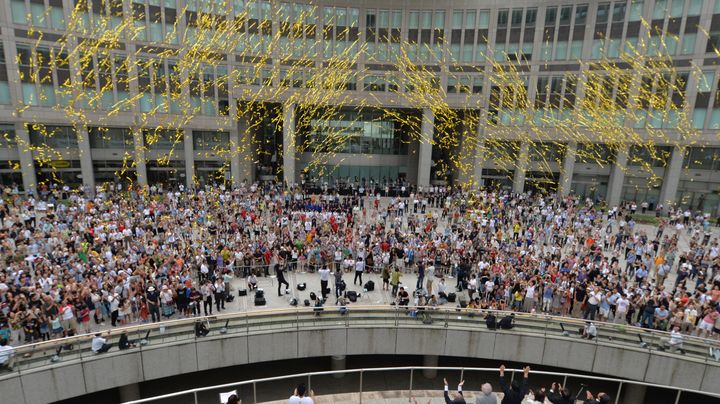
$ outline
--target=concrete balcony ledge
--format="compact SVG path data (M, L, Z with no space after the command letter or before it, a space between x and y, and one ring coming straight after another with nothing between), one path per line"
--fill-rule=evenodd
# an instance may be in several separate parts
M89 351L89 337L75 339L73 351L61 352L59 362L50 362L47 348L36 348L32 358L17 360L14 372L0 375L0 389L4 402L32 404L57 401L107 389L204 370L271 361L349 355L430 355L477 358L550 366L683 389L720 394L720 363L707 357L707 345L703 340L686 338L686 355L659 351L653 348L664 334L609 324L598 324L599 339L591 341L561 334L558 319L542 316L516 315L516 327L511 330L488 330L481 318L482 313L450 310L433 312L433 324L425 324L418 318L409 317L405 310L353 306L345 316L329 307L319 316L305 309L259 311L216 317L210 324L211 333L205 337L195 337L192 326L194 319L167 322L161 335L156 323L131 330L134 336L150 330L149 344L119 352L116 345L110 352L97 355ZM637 335L643 335L649 346L640 347ZM568 329L577 326L569 319L562 319ZM118 333L109 338L115 344ZM219 332L227 324L226 333Z

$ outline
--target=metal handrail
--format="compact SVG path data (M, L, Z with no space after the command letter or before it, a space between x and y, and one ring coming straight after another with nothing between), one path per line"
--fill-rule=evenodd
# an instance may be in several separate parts
M407 367L389 367L350 369L341 370L310 372L241 381L197 388L126 402L123 404L137 404L148 403L160 400L194 394L197 398L197 393L202 392L249 385L255 386L259 383L278 381L288 379L309 378L316 376L347 374L362 374L371 372L408 371L413 372L419 370L433 370L471 372L498 372L498 368L450 367L405 366ZM666 389L670 388L679 392L691 393L720 398L720 394L700 391L692 389L676 387L670 387L665 385L622 379L562 372L538 371L533 370L530 375L545 375L561 377L566 381L568 377L618 383L622 386L627 384ZM522 373L523 369L508 369L504 371L511 374L516 372ZM412 395L412 385L409 391ZM405 390L398 386L398 390ZM362 382L360 387L362 391Z
M399 314L412 311L427 312L434 317L441 316L444 320L443 326L447 328L455 315L461 320L493 313L499 318L503 316L513 314L517 322L515 331L522 331L528 321L542 328L541 333L547 337L551 331L550 326L562 324L572 327L583 325L585 320L575 318L516 312L459 308L416 307L364 305L346 305L347 313L341 324L331 324L335 328L347 328L368 326L367 323L353 321L353 313L386 314L375 319L385 318L395 328L408 325ZM142 333L163 327L166 334L172 335L172 331L192 326L197 320L211 322L215 325L229 321L228 332L235 329L243 329L249 333L253 326L261 326L267 323L260 320L292 316L294 324L284 324L283 329L287 327L300 328L301 322L310 319L320 321L329 318L342 318L343 314L334 310L338 306L326 306L318 319L313 307L303 307L255 310L181 319L123 327L102 332L113 340L126 331L130 333ZM23 358L23 355L40 351L51 351L63 346L79 344L84 347L75 347L68 352L80 353L87 348L93 336L91 333L77 336L64 338L15 347L15 366L22 368L25 363L38 362L36 358ZM595 343L607 336L616 337L620 335L627 335L631 337L638 335L649 338L654 342L659 338L669 338L670 334L663 331L651 330L633 326L595 321L600 338L595 338ZM684 344L686 348L693 347L704 351L711 346L719 346L719 341L684 335ZM182 331L183 340L196 338L194 332ZM696 356L685 356L696 359L703 359ZM423 325L423 327L438 327L431 325ZM452 322L454 328L459 322ZM478 322L471 322L475 327ZM37 366L49 365L45 363Z

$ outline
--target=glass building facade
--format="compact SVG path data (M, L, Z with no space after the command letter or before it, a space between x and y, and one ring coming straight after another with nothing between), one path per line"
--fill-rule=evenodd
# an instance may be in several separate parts
M92 188L104 182L136 182L144 186L159 182L187 187L221 182L238 185L243 181L277 180L295 184L305 177L346 178L400 178L412 185L466 184L575 193L614 204L626 199L687 206L717 215L720 203L720 169L718 161L720 118L720 65L716 59L720 41L720 0L510 1L502 3L450 1L435 4L394 1L349 2L338 0L303 1L223 0L148 0L114 1L6 0L0 6L3 41L0 47L0 126L13 141L0 140L0 178L3 184L31 190L45 183L60 182ZM669 52L674 67L673 92L682 93L697 139L691 143L659 142L655 150L630 145L625 151L602 145L602 136L564 144L534 137L527 124L543 127L548 121L543 114L568 118L585 96L584 64L634 53L640 47L650 56ZM470 106L490 124L476 135L493 140L476 145L460 141L443 148L430 127L409 127L371 107L380 104L421 122L432 121L432 106L409 102L414 83L402 79L397 61L401 55L432 74L430 81L450 107L465 112ZM247 96L264 88L284 88L299 94L315 85L313 68L348 53L358 56L347 78L337 85L347 93L347 106L330 118L303 119L303 107L273 97ZM200 14L213 14L238 21L244 38L220 56L221 63L202 65L193 77L183 77L177 60L166 56L187 43L202 43L207 39L197 23ZM60 41L74 14L88 33L103 20L112 28L130 20L138 35L121 40L111 51L92 55L77 69ZM520 61L528 68L520 71L528 97L507 108L494 108L492 101L500 92L488 79L494 62ZM665 139L680 139L678 116L648 107L637 113L641 118L624 124L636 131L663 131ZM196 116L179 130L153 129L148 113L172 122L186 108L194 108ZM62 85L70 82L80 95L77 101L87 117L81 126L60 111L72 102ZM257 126L234 114L237 104L255 102L264 121ZM282 26L285 19L299 20L307 29L292 34ZM291 69L283 60L309 60L307 67ZM457 155L468 156L461 171L449 163ZM524 105L545 109L534 116L518 112ZM250 60L269 55L260 66ZM43 148L57 150L52 156L40 153ZM110 175L119 167L124 168L122 176ZM458 134L477 129L458 128ZM46 75L32 74L40 68Z

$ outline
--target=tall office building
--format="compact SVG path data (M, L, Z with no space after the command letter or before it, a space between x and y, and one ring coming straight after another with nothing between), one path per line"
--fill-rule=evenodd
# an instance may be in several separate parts
M337 178L400 179L419 185L469 183L503 187L517 191L542 188L618 203L621 199L678 205L720 214L720 107L719 78L720 0L552 1L351 1L147 0L6 0L0 6L2 49L0 56L0 129L5 135L0 142L0 182L29 190L53 181L92 189L103 182L132 181L144 185L159 183L193 186L213 182L215 172L235 183L277 178L292 183L308 180L332 181ZM651 113L643 122L628 123L634 131L663 130L668 143L632 144L617 149L590 142L536 140L523 124L502 132L508 139L496 140L496 128L507 124L506 117L493 110L490 100L493 85L489 79L494 61L505 62L508 56L521 59L528 97L534 104L564 100L557 108L570 108L584 97L582 87L568 77L582 77L594 60L612 60L645 41L649 52L661 42L673 59L673 88L683 87L686 112L697 135L688 141L675 130L673 119L654 119ZM244 40L197 76L183 79L183 96L199 112L176 130L157 130L161 116L183 115L182 106L169 96L175 63L166 53L200 40L197 36L198 15L212 12L228 19L237 18ZM352 102L334 110L332 118L315 119L302 114L318 114L277 98L248 100L248 90L286 86L288 93L303 91L312 75L282 61L302 58L309 69L323 66L327 59L342 53L358 55L351 68L365 73L345 81L342 87ZM473 132L472 141L461 139L450 148L433 147L433 109L410 105L403 94L412 89L399 78L396 56L405 43L408 59L432 72L447 104L462 114L477 114L480 124L462 130ZM86 62L42 66L42 61L65 55L83 36L65 36L72 14L89 27L104 19L117 26L130 20L137 33L132 39L121 40L110 52L82 57ZM72 90L88 94L82 120L62 108L69 101L61 83L94 76L94 86L85 82ZM246 102L261 103L265 119L250 125L238 112ZM351 140L329 152L318 145L335 132L352 133ZM304 21L303 33L290 37L282 16ZM438 165L455 153L465 155L468 169ZM510 167L498 161L501 148L518 161ZM277 38L291 54L281 58L271 39ZM213 84L200 90L191 85L194 80ZM244 145L241 152L227 151L228 146ZM217 77L233 77L232 82L220 84ZM487 138L494 139L491 147L479 146ZM54 151L40 157L41 146ZM408 126L409 117L422 124ZM598 158L587 158L589 148Z

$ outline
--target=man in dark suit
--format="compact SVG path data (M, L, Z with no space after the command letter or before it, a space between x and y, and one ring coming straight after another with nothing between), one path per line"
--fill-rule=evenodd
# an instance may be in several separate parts
M452 399L450 398L449 393L448 382L444 377L444 396L446 404L465 404L466 402L463 396L462 389L463 383L464 385L464 380L459 383L457 389L457 393L454 393Z
M529 390L528 385L528 378L530 367L526 366L523 370L523 378L521 383L516 380L512 380L511 386L508 386L504 376L505 366L501 364L500 371L500 384L504 394L502 404L521 404L524 398L528 393Z

